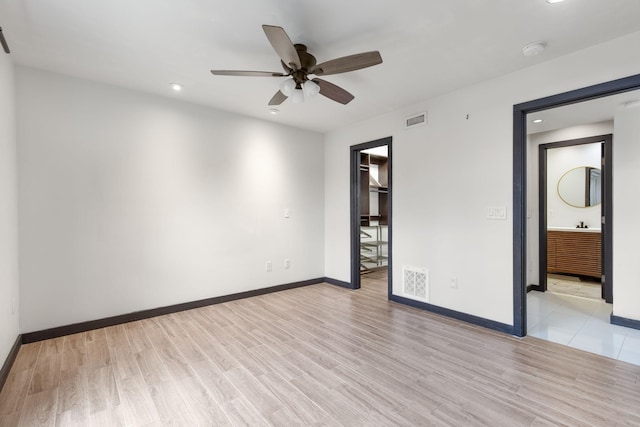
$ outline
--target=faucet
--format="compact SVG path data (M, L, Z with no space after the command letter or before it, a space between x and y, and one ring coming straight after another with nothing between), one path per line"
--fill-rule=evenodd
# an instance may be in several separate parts
M584 221L580 221L580 224L575 227L577 228L584 229L588 228L588 226L584 224Z

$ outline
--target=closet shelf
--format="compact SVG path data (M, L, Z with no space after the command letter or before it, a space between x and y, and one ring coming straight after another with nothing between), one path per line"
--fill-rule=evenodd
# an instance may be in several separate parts
M380 241L361 242L361 247L370 247L383 246L389 244L387 243L389 242L380 240Z
M387 236L388 218L388 161L387 157L360 152L360 223L361 227L360 234L360 258L361 272L365 272L371 269L388 265L388 240Z

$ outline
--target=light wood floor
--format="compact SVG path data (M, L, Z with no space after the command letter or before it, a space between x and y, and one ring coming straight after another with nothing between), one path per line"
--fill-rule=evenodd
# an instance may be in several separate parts
M529 337L522 340L386 301L386 281L367 274L360 291L349 291L326 283L203 308L23 346L0 397L0 425L129 426L319 425L368 426L488 425L492 426L611 425L640 425L640 367Z

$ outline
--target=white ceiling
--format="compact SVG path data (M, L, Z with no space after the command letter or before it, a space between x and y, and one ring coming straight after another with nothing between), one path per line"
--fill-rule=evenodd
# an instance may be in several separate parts
M323 132L425 100L440 94L513 71L640 30L640 0L569 0L556 4L548 4L543 0L406 0L384 1L358 0L107 0L0 0L0 24L12 50L12 59L17 63L170 97L298 127ZM261 24L279 25L285 29L294 43L305 43L319 62L363 51L380 50L384 62L379 66L324 78L355 94L355 100L345 106L320 96L298 106L286 100L277 116L268 115L267 102L278 89L281 78L211 76L209 69L281 71L280 61L262 31ZM523 57L522 46L543 39L548 47L540 56ZM181 82L186 88L179 94L171 92L169 82Z
M527 133L532 134L566 128L574 126L613 120L615 115L619 112L629 108L638 108L640 105L640 90L635 90L568 105L545 110L539 112L528 114L527 121ZM533 123L536 119L544 120L539 123Z

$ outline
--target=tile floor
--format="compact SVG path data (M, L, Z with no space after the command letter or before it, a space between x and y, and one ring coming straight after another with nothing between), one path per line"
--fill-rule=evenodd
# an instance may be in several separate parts
M640 330L632 329L610 324L610 317L612 310L612 305L603 301L557 293L532 291L528 293L527 300L528 335L631 363L640 365Z

